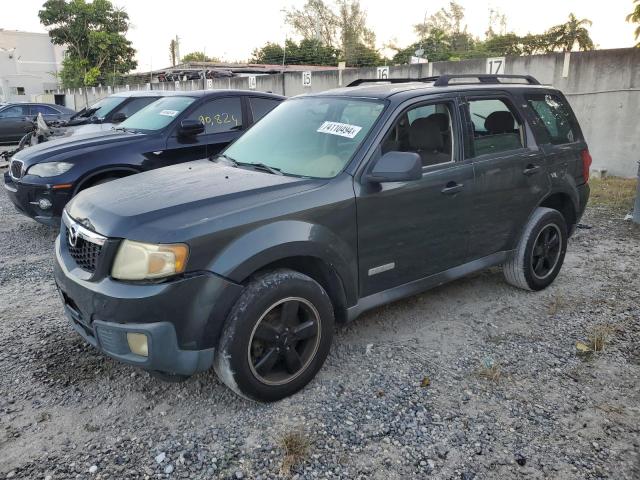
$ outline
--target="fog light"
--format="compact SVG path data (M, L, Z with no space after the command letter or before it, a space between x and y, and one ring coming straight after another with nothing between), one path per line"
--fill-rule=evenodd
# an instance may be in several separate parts
M38 205L40 209L45 210L51 208L52 204L52 203L49 199L43 198L42 198L38 200Z
M130 349L132 353L142 356L147 357L148 355L148 348L147 335L140 333L132 333L128 332L127 335L127 341Z

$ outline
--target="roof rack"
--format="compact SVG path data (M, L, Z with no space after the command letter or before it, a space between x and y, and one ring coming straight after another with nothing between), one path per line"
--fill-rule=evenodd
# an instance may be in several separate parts
M452 79L478 79L474 82L451 82L457 85L464 84L475 84L479 83L488 84L493 84L510 83L499 81L502 79L513 79L524 80L531 85L540 85L539 81L531 75L485 74L443 74L445 75L417 78L413 78L363 79L357 79L346 86L352 87L367 83L395 83L424 82L433 82L435 87L449 86Z

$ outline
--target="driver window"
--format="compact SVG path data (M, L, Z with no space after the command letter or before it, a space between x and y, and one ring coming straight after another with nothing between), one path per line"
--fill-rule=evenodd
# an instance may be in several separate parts
M200 121L205 126L205 130L204 134L209 134L222 133L230 131L241 130L243 122L241 105L241 101L239 97L226 97L209 101L204 103L198 107L190 114L185 118Z
M416 107L402 113L385 137L381 146L382 154L392 151L413 152L420 154L423 167L435 165L452 161L453 143L453 125L450 107L448 103L438 103Z

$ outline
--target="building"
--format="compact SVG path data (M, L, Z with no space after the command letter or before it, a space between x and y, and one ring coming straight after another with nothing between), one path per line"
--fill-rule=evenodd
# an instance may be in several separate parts
M0 29L0 101L31 101L36 96L55 89L58 87L57 74L60 71L65 48L52 44L47 33L35 33Z

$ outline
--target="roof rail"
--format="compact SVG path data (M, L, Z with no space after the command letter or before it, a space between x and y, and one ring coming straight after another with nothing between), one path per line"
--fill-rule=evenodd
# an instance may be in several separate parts
M367 83L393 83L426 82L434 82L434 86L449 86L451 79L477 79L477 82L453 82L458 85L463 84L474 84L478 83L495 84L506 83L499 80L502 79L515 79L524 80L531 85L540 85L539 81L531 75L484 74L443 74L445 75L417 78L394 78L380 79L376 78L368 79L358 79L348 84L347 87L353 87Z
M468 82L471 83L484 83L493 84L506 83L499 80L502 79L516 79L525 80L528 84L535 85L540 85L539 81L531 75L518 75L496 74L447 74L436 77L428 77L434 80L434 86L449 86L450 80L462 78L477 79L479 82ZM466 82L454 82L457 84L463 84Z

